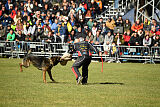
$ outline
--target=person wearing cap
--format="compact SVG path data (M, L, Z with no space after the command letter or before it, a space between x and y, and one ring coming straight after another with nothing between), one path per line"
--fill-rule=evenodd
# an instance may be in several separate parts
M87 83L88 77L88 67L91 62L91 55L92 57L91 50L93 53L93 51L97 54L99 53L97 49L90 44L89 42L83 40L85 39L82 37L81 37L75 40L75 45L74 43L75 49L74 47L75 51L79 52L78 53L78 57L74 63L72 67L72 70L75 75L77 82L77 84L83 83L81 84L84 85ZM78 68L82 67L82 77L81 75L78 69L80 69Z

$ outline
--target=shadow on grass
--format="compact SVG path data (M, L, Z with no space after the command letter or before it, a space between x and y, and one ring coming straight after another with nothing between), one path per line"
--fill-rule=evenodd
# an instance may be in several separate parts
M106 85L110 84L113 85L124 85L124 83L111 82L102 82L100 83L88 83L85 85L97 85L95 84ZM49 83L62 84L70 84L72 83L66 82L46 82Z
M111 82L104 82L102 83L89 83L86 85L93 85L97 84L106 85L110 84L113 85L124 85L124 83Z
M47 82L47 83L60 84L69 84L69 82L60 82L54 81L56 82Z

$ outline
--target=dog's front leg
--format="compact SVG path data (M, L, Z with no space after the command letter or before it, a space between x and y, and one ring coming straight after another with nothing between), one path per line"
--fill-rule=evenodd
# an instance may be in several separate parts
M52 77L51 70L47 70L48 72L48 74L50 78L54 83L55 81Z
M46 83L47 83L46 80L46 70L44 70L43 73L43 82Z

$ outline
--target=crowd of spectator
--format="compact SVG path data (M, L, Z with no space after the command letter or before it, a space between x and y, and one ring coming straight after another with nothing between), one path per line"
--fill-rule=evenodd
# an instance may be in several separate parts
M158 22L153 18L151 22L146 18L143 23L139 18L132 26L129 19L123 20L121 15L117 19L113 18L109 18L105 21L101 18L95 20L96 16L102 12L103 12L103 7L102 0L64 0L60 3L52 4L51 0L42 0L38 1L34 0L2 0L0 3L0 40L9 41L18 41L37 42L60 43L73 43L76 38L80 37L84 37L88 41L95 45L105 45L102 47L102 51L106 52L112 44L118 45L133 46L160 46L160 26ZM123 33L117 32L115 34L114 29L117 27L123 27Z

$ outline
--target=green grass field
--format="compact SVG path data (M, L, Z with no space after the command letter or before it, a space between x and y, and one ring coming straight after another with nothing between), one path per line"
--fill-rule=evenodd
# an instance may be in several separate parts
M150 64L132 63L112 64L104 63L104 73L101 72L101 63L91 62L89 69L89 76L88 85L76 85L75 77L71 70L71 66L74 62L70 62L65 66L58 65L52 69L52 74L57 83L51 83L47 73L47 84L44 84L42 80L42 71L37 70L36 68L32 66L28 68L24 68L24 72L20 72L19 67L20 59L2 59L1 57L0 62L0 107L34 107L79 107L160 107L160 64L154 65Z

